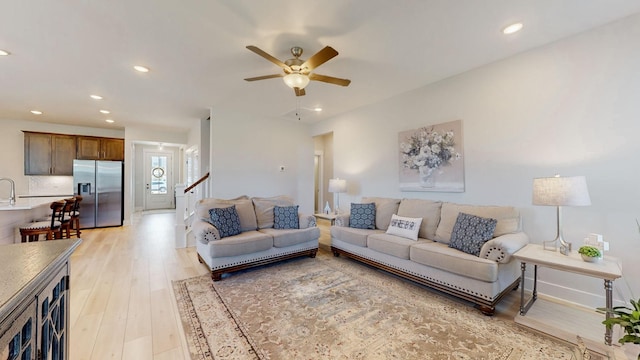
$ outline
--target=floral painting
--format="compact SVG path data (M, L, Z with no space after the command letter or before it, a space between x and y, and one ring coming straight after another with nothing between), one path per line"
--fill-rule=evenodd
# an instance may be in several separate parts
M417 129L399 132L399 156L400 166L399 177L401 191L429 191L452 192L464 192L464 175L462 129L462 121L459 120L440 124L427 126Z

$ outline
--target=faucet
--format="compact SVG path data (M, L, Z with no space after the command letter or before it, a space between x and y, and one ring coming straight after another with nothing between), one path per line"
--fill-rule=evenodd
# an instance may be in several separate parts
M9 182L11 186L9 198L9 203L10 205L14 205L16 200L15 195L15 183L12 179L8 178L0 178L0 181L7 181Z

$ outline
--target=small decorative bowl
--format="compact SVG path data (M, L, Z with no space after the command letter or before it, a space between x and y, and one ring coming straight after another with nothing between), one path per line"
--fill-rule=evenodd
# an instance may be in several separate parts
M581 254L583 261L587 262L591 262L593 263L601 261L602 257L593 257L587 256L583 254Z

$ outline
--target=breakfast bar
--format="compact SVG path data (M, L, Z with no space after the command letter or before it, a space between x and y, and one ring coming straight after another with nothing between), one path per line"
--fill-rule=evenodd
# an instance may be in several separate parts
M21 241L18 227L23 224L28 223L36 219L44 217L50 214L50 204L54 201L65 199L66 195L51 195L53 196L23 197L19 197L13 205L8 202L0 202L0 244L7 244L18 243Z

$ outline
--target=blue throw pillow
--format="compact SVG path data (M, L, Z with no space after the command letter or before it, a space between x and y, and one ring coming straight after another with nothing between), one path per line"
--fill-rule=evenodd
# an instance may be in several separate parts
M371 203L359 204L352 203L351 206L349 221L349 226L353 228L366 229L375 229L375 222L376 214L375 203Z
M274 206L273 213L274 211L274 229L299 229L298 205L293 206L285 206L287 207Z
M232 207L220 208L213 208L209 210L211 224L215 226L218 230L221 238L235 235L240 234L240 222L238 214L235 205L230 206Z
M492 239L497 223L497 219L484 218L464 213L459 213L452 231L449 247L459 250L472 255L479 256L482 247L486 241Z

